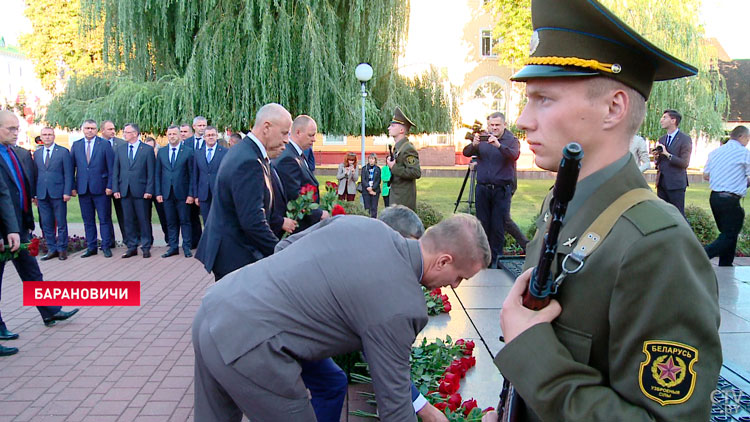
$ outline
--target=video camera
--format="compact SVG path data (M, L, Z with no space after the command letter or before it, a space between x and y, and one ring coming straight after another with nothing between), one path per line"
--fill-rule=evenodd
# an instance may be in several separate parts
M466 128L471 130L471 132L467 132L465 136L465 140L473 141L475 134L479 134L480 142L486 142L489 140L490 134L483 130L481 121L475 120L474 125L461 124L462 127Z
M650 153L655 154L661 154L663 151L663 147L660 145L658 145L650 151L652 152Z

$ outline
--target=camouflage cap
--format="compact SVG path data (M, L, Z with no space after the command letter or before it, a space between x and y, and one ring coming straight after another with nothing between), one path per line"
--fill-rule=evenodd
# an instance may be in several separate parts
M531 39L530 56L522 69L513 76L510 80L521 81L538 78L605 76L619 81L641 93L647 99L654 81L668 80L697 74L696 68L670 55L652 44L619 19L610 11L595 0L532 0L532 22L534 31Z

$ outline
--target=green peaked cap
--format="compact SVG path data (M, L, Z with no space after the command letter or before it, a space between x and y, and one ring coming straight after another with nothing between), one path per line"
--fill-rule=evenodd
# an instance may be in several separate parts
M653 82L697 75L697 69L665 52L648 41L627 25L601 4L593 0L531 0L533 33L530 48L530 56L523 68L512 77L513 82L539 78L607 76L635 89L648 99Z

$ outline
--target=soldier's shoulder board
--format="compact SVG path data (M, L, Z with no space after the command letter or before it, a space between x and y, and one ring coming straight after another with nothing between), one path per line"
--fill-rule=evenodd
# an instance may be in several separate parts
M697 377L694 366L698 359L698 350L691 346L678 342L662 340L648 340L643 343L643 352L646 358L640 365L638 380L642 393L648 398L664 406L685 403L693 393Z
M654 200L652 201L645 201L638 204L626 211L623 215L626 218L644 235L646 235L678 225L674 215L670 214L659 201Z

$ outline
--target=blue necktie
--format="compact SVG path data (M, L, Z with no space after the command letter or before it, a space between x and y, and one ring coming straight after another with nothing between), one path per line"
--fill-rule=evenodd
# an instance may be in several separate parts
M129 155L128 157L131 164L133 163L134 159L134 149L133 145L130 145L129 148Z
M170 163L173 167L174 165L174 164L176 156L176 147L172 147L171 150L171 154Z
M207 162L210 163L212 159L212 147L208 147L210 148L207 148Z

